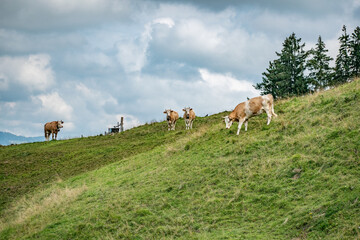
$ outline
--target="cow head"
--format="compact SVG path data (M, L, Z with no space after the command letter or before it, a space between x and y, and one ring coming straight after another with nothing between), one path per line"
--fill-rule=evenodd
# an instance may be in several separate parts
M189 119L190 117L190 111L193 109L189 107L187 107L182 110L185 112L186 119Z
M61 124L65 123L61 120L59 121L57 121L57 127L58 129L63 128L63 125Z
M170 109L168 109L166 110L162 113L167 114L167 119L166 117L167 121L170 121L171 117L170 119L170 114L174 111Z
M232 119L228 116L224 116L226 117L223 117L225 121L226 127L226 129L229 129L232 125L234 121L234 119Z

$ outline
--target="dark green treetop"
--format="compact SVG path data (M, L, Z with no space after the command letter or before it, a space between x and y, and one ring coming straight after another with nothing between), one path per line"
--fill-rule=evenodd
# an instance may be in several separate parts
M321 36L319 36L318 41L315 47L316 48L309 51L310 58L307 63L307 67L310 72L308 77L311 90L315 90L322 89L329 85L329 82L331 78L332 73L332 69L329 64L333 59L327 55L328 50L326 49L325 44L322 40Z

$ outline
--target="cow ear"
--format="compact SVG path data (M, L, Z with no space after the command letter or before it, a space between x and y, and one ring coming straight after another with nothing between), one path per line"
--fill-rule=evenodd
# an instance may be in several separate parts
M166 114L168 112L164 111L163 113Z
M193 110L191 107L190 110Z
M182 111L187 111L184 109L182 109Z

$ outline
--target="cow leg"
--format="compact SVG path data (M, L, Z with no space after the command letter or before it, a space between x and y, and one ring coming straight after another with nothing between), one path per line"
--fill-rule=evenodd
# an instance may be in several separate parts
M190 122L190 129L192 129L193 121L192 119Z
M267 125L269 125L271 121L272 113L271 114L271 109L269 106L266 108L265 109L267 116Z
M55 140L57 140L57 132L55 132Z
M273 116L276 117L277 117L277 113L276 115L274 111L274 106L272 103L271 107L271 111Z
M271 121L271 115L268 115L267 121L267 125L269 125Z
M171 122L168 122L168 131L172 130L171 129Z
M248 123L248 119L246 120L244 126L245 124L245 131L247 131Z
M175 130L176 120L173 124L173 129L171 130Z
M237 135L239 135L243 122L244 124L245 119L240 119L239 122L237 133Z

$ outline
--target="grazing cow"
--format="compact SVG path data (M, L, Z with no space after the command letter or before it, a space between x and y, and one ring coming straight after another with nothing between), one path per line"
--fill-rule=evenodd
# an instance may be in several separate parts
M187 129L192 129L192 125L195 118L195 114L192 108L188 107L187 107L183 109L184 113L183 117L184 117L186 128Z
M273 97L270 93L268 95L256 97L248 100L237 105L235 108L228 116L224 117L227 129L230 128L234 121L238 121L239 123L237 133L238 136L243 123L245 122L245 131L247 131L248 119L254 116L259 115L265 111L267 115L267 125L269 125L271 120L271 116L277 117L274 111Z
M173 130L175 130L175 126L177 119L178 121L179 116L177 112L173 110L169 109L164 111L164 114L167 114L166 120L168 121L168 131Z
M59 121L55 121L49 122L44 125L44 129L45 137L46 141L49 141L50 135L51 133L52 135L52 139L54 139L54 134L55 136L55 141L57 137L57 133L61 130L59 129L64 127L63 126L62 124L65 123L61 120Z

